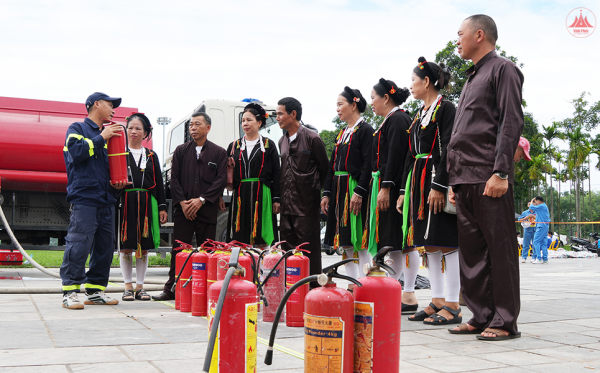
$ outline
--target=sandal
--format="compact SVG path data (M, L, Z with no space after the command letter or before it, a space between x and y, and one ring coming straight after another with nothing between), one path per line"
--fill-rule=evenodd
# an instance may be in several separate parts
M456 324L460 324L462 321L462 316L459 316L461 309L455 310L447 306L443 306L442 310L445 310L451 314L452 314L453 318L449 320L447 318L436 313L430 316L434 321L423 321L424 324L431 325L439 325Z
M418 307L418 304L411 305L403 303L402 302L401 314L413 314L417 311Z
M431 317L431 315L427 314L424 310L418 311L420 312L415 313L413 317L408 317L409 322L410 321L423 321L427 318ZM435 304L431 303L428 305L434 310L434 314L440 311L442 309L437 307L436 308Z
M134 291L130 289L124 291L122 298L123 301L133 301L135 300L134 295Z
M511 334L504 330L500 329L497 329L487 328L482 332L491 333L495 335L495 337L489 337L480 335L476 338L480 340L491 341L498 341L511 339L520 338L521 336L521 332L517 332L516 334Z
M144 291L146 290L142 289L139 289L135 291L135 299L144 301L148 301L152 299L151 298L149 294Z
M458 325L459 331L454 330L454 328L450 328L449 327L448 332L452 334L480 334L484 331L483 330L478 328L471 330L469 330L467 322L462 324Z

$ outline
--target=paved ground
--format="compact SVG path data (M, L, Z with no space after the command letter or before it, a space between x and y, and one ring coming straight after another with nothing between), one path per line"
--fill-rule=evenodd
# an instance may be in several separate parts
M0 294L0 373L84 372L168 372L201 371L207 340L207 320L180 313L168 305L156 302L122 302L116 306L88 306L82 311L72 311L61 308L60 294L36 295L14 295ZM423 373L428 372L588 372L592 369L600 369L600 259L554 259L547 265L521 264L521 289L522 309L519 321L523 337L514 341L485 342L476 340L474 336L451 336L445 328L425 326L421 323L402 321L401 354L401 368L403 372ZM303 359L276 350L273 366L265 366L263 362L267 339L271 324L259 323L259 371L303 372ZM0 269L0 288L58 286L60 282L48 278L36 270ZM288 328L284 326L278 332L277 345L303 354L303 328ZM149 279L162 280L166 274L166 268L150 269ZM430 290L417 290L421 307L429 303ZM324 266L341 258L324 255ZM421 269L420 274L427 275L427 270ZM466 318L470 313L463 307Z

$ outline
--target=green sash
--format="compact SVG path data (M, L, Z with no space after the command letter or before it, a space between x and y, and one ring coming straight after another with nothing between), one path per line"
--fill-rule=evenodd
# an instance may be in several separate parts
M157 201L155 197L146 189L139 188L127 189L126 188L125 192L135 192L142 191L150 193L151 207L151 216L152 236L153 240L154 248L158 248L160 245L160 231L159 214Z
M377 214L376 215L377 207L377 198L379 191L379 186L380 170L372 173L372 184L370 200L369 213L369 233L368 250L371 255L374 256L377 254L377 243L376 239L377 221L376 222Z
M362 240L362 224L361 211L357 216L350 211L348 212L350 216L351 236L351 241L354 247L354 252L357 252L361 250ZM357 180L353 177L349 176L348 184L349 182L348 191L348 198L350 198L350 191L352 191L356 188L357 184ZM344 171L336 171L334 175L337 176L345 175L349 175L349 173Z
M403 240L402 242L405 246L409 227L409 218L410 220L409 214L411 190L411 183L412 175L414 168L413 166L413 170L410 170L406 183L405 188L404 200L403 209L403 223L402 227L403 235ZM416 165L416 160L429 156L431 154L418 154L415 158L415 167Z
M261 236L265 243L270 246L274 239L273 227L272 218L272 200L271 191L269 187L262 182L262 190L263 198L262 209ZM258 178L249 178L245 179L242 179L241 182L257 182L261 180Z

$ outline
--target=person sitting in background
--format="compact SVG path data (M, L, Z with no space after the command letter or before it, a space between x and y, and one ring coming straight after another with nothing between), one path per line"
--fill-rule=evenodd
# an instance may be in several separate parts
M133 185L129 186L120 197L118 226L119 237L120 265L126 289L121 299L125 301L142 300L147 301L151 299L143 288L146 271L148 267L148 250L157 248L160 244L160 225L167 222L167 208L159 159L153 151L142 146L142 140L152 137L152 127L149 119L143 113L135 113L128 117L126 130L128 139L129 149L128 157ZM135 251L136 286L135 293L132 285L133 255Z

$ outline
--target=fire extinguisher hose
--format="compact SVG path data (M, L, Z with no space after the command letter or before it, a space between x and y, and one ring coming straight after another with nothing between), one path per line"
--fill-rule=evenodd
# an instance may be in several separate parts
M287 291L282 300L277 310L270 335L268 348L266 354L264 362L267 366L272 364L273 355L276 332L279 322L282 312L283 314L284 307L288 300L295 290L304 285L313 281L317 281L319 276L320 275L313 275L305 278L301 280L296 283ZM292 250L288 251L292 253Z
M176 288L176 286L189 260L192 256L197 250L192 250L184 262L184 263L177 277L176 278L174 283L171 288L171 292L174 293Z
M236 267L230 267L227 272L219 296L215 313L214 318L212 325L205 358L204 362L203 371L205 373L209 373L212 358L214 345L216 340L217 332L224 303L230 281L232 277L236 271Z
M257 285L258 293L262 301L264 302L265 306L268 306L268 303L264 293L264 291L258 275L259 269L259 263L256 259L252 254L247 254L249 255L252 262L253 274L253 282Z

